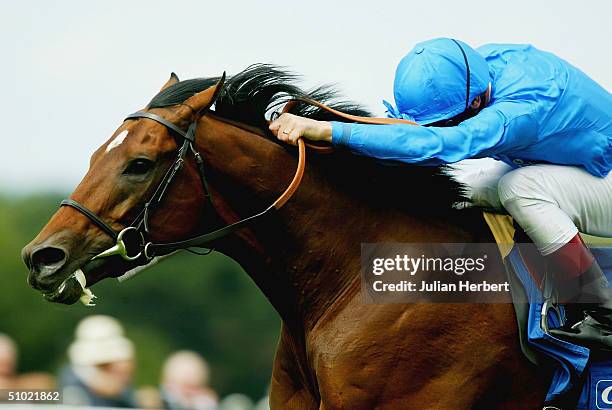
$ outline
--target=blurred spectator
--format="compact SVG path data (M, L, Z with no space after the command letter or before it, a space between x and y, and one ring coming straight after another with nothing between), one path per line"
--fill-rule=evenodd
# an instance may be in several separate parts
M51 375L44 373L27 373L19 375L17 372L18 356L18 351L17 346L13 339L7 335L0 333L0 402L6 402L8 398L8 389L18 389L22 390L29 389L52 390L55 386L55 380Z
M33 372L21 374L17 374L18 356L18 349L16 343L12 338L5 334L0 333L0 389L31 389L50 390L55 387L55 381L53 377L47 373L37 372ZM0 400L4 399L0 396Z
M270 398L266 396L266 397L261 398L255 405L253 408L255 410L270 410L269 399Z
M115 319L109 316L95 315L83 319L78 325L76 331L76 338L69 348L68 353L70 365L61 372L60 379L60 384L63 391L64 404L73 405L117 407L136 407L135 395L132 386L132 382L134 371L134 350L132 342L125 337L121 324Z
M213 410L217 408L218 398L217 393L208 386L209 380L209 367L205 360L198 353L191 351L178 351L167 358L164 364L161 385L162 396L167 409L174 410Z
M135 393L137 401L139 408L144 409L163 409L164 407L163 401L160 392L156 387L152 386L144 386L138 388Z
M4 334L0 334L0 389L5 389L12 388L15 386L17 379L16 371L17 365L17 356L18 356L16 344L10 337Z
M251 399L247 396L243 394L238 393L234 393L227 396L223 399L219 405L219 410L253 410L253 403Z
M253 410L270 410L269 401L270 386L268 386L263 397L258 401L256 403L253 408Z

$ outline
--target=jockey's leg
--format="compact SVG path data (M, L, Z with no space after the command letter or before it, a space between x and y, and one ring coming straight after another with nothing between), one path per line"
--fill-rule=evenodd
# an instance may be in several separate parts
M464 194L469 200L470 205L485 208L496 210L502 210L503 208L498 195L498 183L501 177L512 170L510 166L500 161L497 161L490 158L483 158L481 159L470 159L464 160L458 163L448 165L448 174L450 175L464 187Z
M612 174L604 178L595 177L580 168L554 165L532 165L506 173L499 181L499 193L502 204L530 237L547 260L547 266L552 272L562 300L569 302L566 307L570 312L569 316L586 318L569 328L551 331L555 335L589 347L612 349L612 294L606 279L594 258L579 236L578 231L605 237L612 237Z

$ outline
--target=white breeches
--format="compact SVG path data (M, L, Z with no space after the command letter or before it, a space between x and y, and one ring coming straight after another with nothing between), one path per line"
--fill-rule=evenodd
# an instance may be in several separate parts
M497 208L503 206L525 231L534 242L542 254L547 255L559 249L571 239L578 231L600 237L612 237L612 172L605 178L595 177L579 167L544 164L530 165L514 170L505 164L491 160L468 160L452 166L456 179L470 186L470 198L474 205Z

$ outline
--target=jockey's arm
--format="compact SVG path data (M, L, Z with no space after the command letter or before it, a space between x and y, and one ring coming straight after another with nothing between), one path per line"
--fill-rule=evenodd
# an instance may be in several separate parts
M354 153L380 159L427 165L435 165L455 162L468 158L486 157L510 151L514 148L529 145L537 140L537 125L531 103L500 103L493 107L487 107L477 115L453 127L428 127L405 124L382 125L354 124L316 121L295 116L282 116L271 125L271 129L282 141L293 142L300 136L314 140L331 141L334 145L347 147ZM286 125L287 133L282 133Z

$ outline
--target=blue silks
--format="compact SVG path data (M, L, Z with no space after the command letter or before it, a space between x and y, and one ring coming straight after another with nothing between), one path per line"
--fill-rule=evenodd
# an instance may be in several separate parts
M491 102L475 116L451 127L420 127L402 124L382 125L332 123L332 140L335 145L345 146L355 153L380 159L430 166L456 162L468 158L494 157L515 167L536 163L547 163L581 166L595 176L605 177L612 168L612 95L581 71L557 56L528 45L492 44L481 47L475 51L462 43L470 64L470 100L479 94L486 78L480 72L480 62L486 62L492 87ZM422 123L441 118L446 119L465 108L466 76L464 59L458 46L451 39L439 39L417 45L399 65L395 83L396 108L386 103L390 116L411 119ZM447 56L442 57L441 40L446 40Z
M593 359L589 349L560 340L544 333L540 326L540 317L542 306L542 297L540 291L525 266L517 247L510 252L506 260L510 265L519 278L527 295L528 300L532 301L529 307L527 322L527 338L529 346L546 357L553 365L553 374L546 401L552 403L559 399L572 389L579 389L579 397L576 410L589 410L599 408L596 404L601 404L603 390L601 381L612 380L612 359ZM612 248L592 248L591 250L612 284ZM559 327L558 318L551 315L549 322L550 328Z

